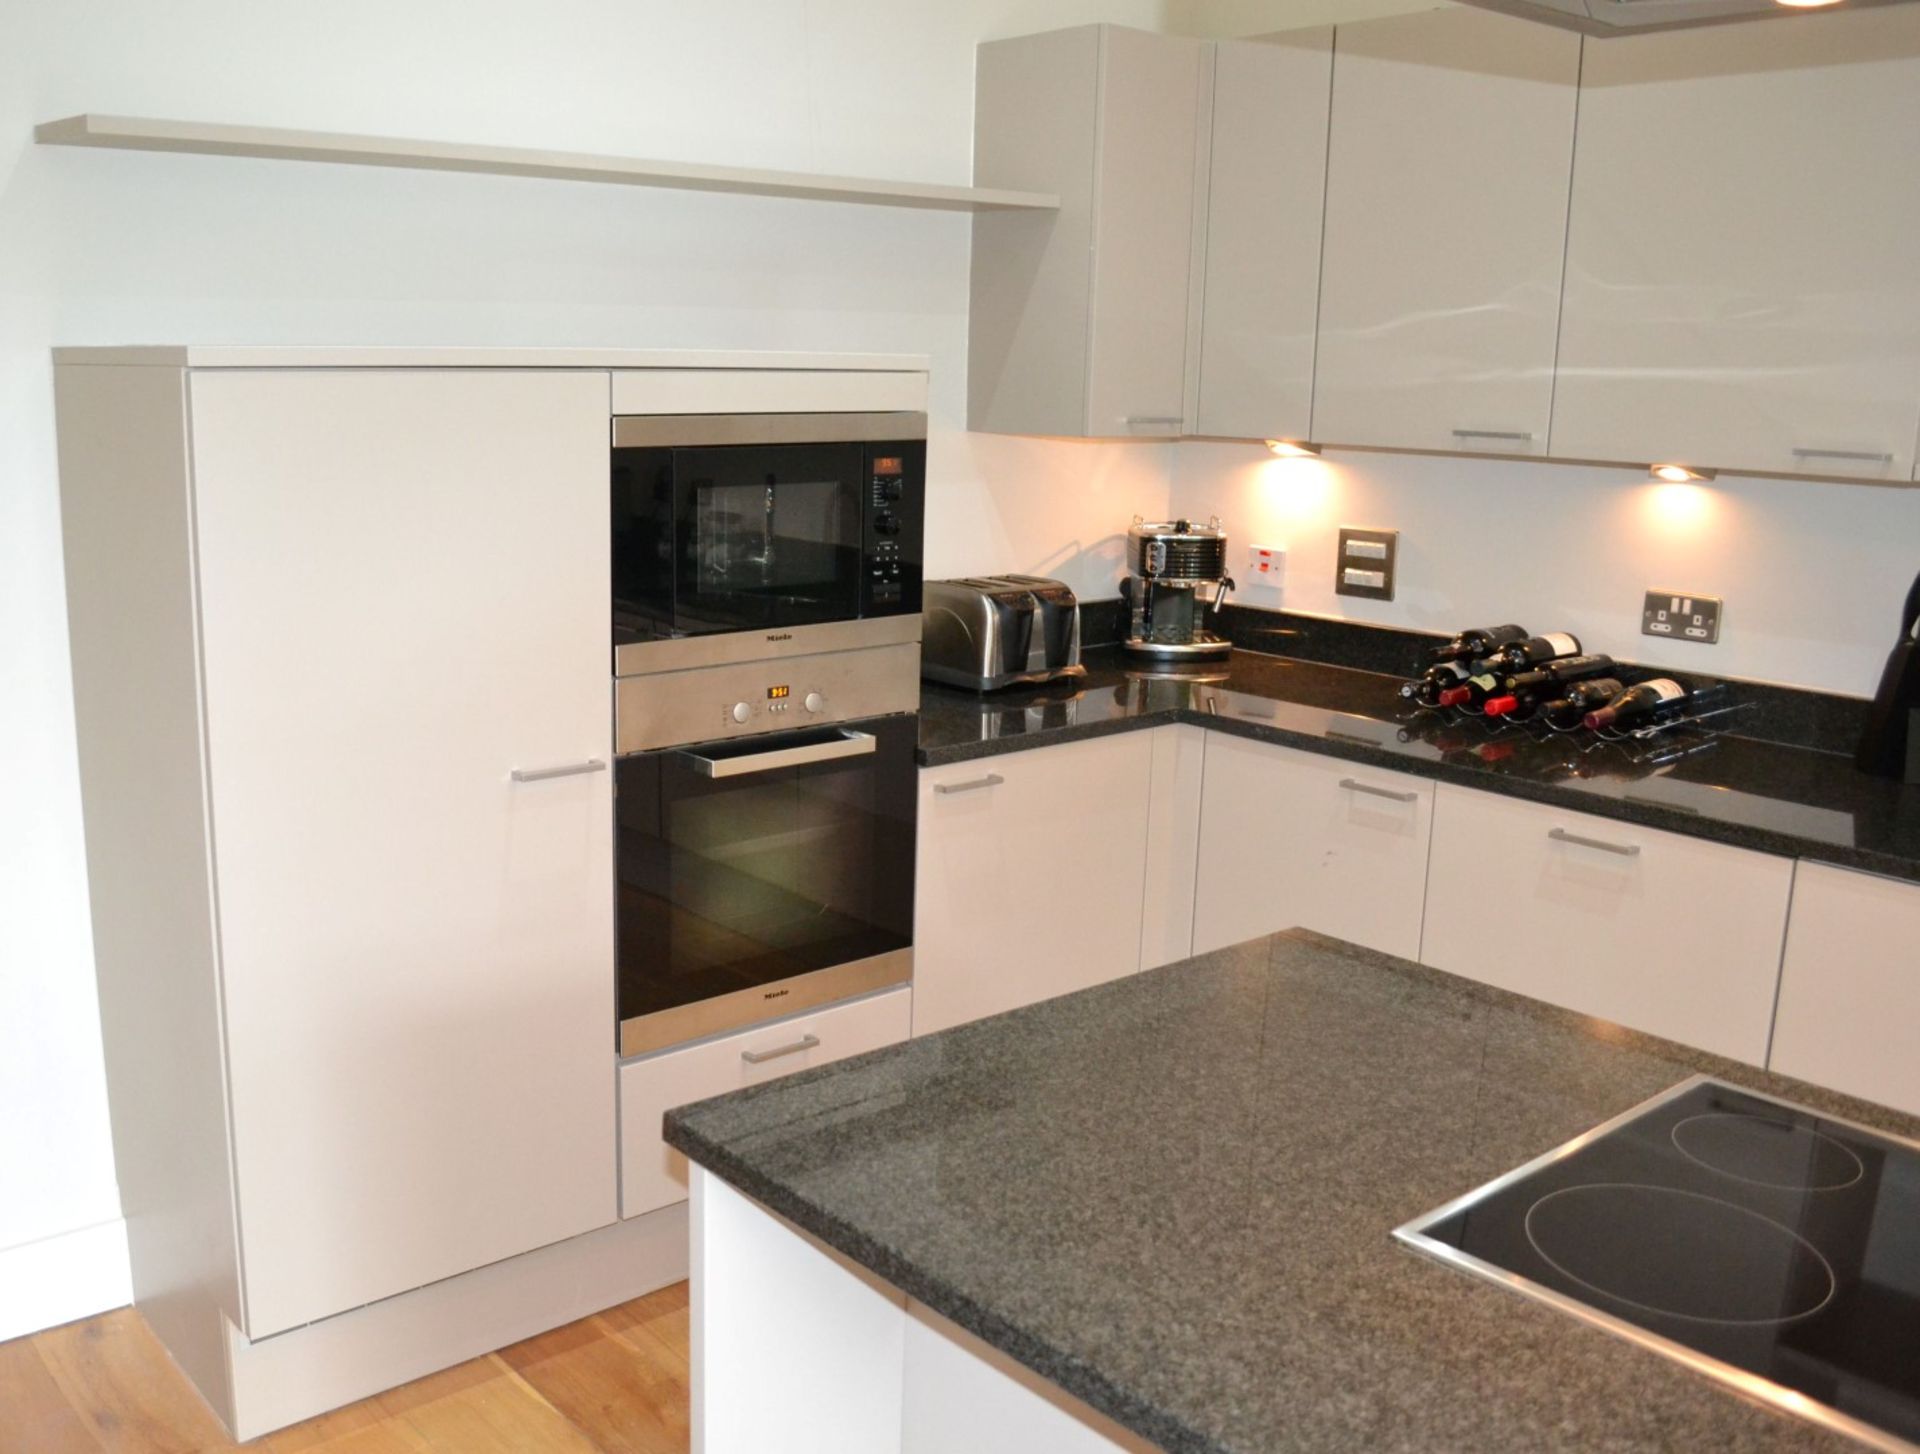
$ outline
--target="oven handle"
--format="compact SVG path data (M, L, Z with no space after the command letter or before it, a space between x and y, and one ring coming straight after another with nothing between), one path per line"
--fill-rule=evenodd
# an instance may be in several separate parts
M685 753L702 776L718 779L741 776L843 758L873 754L877 749L877 740L872 734L845 730L836 740L775 749L747 756L713 758L690 752Z

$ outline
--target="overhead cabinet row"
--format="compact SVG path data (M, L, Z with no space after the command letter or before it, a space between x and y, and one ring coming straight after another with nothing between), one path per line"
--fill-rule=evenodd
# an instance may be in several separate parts
M1920 16L1890 9L1597 41L1483 10L1448 9L1255 41L1205 43L1099 25L987 44L979 50L976 182L1060 191L1059 215L976 214L969 416L974 429L1114 437L1197 435L1634 462L1669 461L1776 473L1904 481L1913 478L1920 421L1920 277L1910 263L1920 192L1905 140L1920 133Z

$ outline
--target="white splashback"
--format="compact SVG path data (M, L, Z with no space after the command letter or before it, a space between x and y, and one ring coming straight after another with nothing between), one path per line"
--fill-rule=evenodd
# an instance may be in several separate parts
M1175 513L1222 517L1232 541L1230 563L1244 603L1437 632L1515 619L1536 631L1571 629L1588 649L1668 666L1857 695L1871 695L1897 630L1900 606L1920 564L1920 489L1827 484L1727 476L1703 485L1664 485L1626 468L1331 450L1322 459L1277 459L1260 445L1188 442L1172 463ZM1400 530L1397 598L1389 603L1334 594L1336 534L1341 524ZM1660 640L1639 634L1643 591L1652 587L1725 597L1721 639L1715 646ZM1288 547L1279 588L1251 581L1245 551L1253 543Z

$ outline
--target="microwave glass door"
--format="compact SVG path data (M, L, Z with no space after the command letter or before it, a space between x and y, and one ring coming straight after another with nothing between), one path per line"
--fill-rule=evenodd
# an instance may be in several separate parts
M912 945L916 718L904 715L622 758L617 767L619 1013L623 1024L745 991L762 991L782 980L883 955ZM750 993L742 1024L770 1013L753 1002L772 997ZM725 1025L692 1022L687 1034L708 1034Z

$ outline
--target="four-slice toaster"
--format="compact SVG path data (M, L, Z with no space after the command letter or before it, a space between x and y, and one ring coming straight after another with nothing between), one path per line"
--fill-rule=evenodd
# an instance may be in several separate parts
M1013 685L1081 676L1079 612L1075 593L1060 581L1024 575L1001 575L926 582L923 603L922 676L937 682L982 691Z

